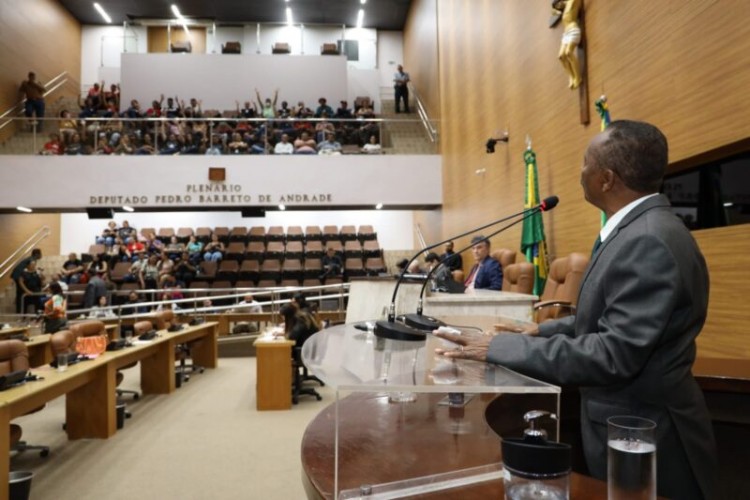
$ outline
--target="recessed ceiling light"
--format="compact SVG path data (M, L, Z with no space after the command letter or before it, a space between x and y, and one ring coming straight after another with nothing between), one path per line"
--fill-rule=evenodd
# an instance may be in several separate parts
M363 24L364 11L363 9L359 9L357 19L357 28L362 28Z
M122 209L127 212L134 212L134 208L129 206L122 206Z
M20 206L16 206L17 210L26 213L31 213L33 210L31 208Z
M95 2L93 3L94 7L97 11L107 23L112 23L112 21L110 17L104 10L99 3Z
M292 9L289 7L287 7L286 10L286 16L287 24L290 25L292 24Z
M182 16L176 4L172 4L171 9L176 18L180 19Z
M287 209L286 208L284 204L279 204L278 206L279 210L283 211Z
M383 208L383 204L382 203L378 203L375 207L375 209L379 210Z

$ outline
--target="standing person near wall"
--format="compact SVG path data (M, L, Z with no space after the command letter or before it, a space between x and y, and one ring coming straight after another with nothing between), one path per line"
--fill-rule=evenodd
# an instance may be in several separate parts
M25 98L25 116L29 118L35 113L37 119L43 118L45 113L45 104L44 97L45 87L36 81L36 74L29 71L27 80L23 81L18 91L23 94ZM37 128L37 132L43 131L43 122L40 121Z
M409 98L408 83L410 80L409 74L403 71L403 66L398 64L397 71L394 75L395 106L396 113L400 113L400 100L402 99L404 103L404 109L406 113L410 113L409 106Z
M19 281L24 271L30 262L40 260L42 257L42 253L40 249L34 248L29 256L21 260L13 269L11 273L11 277L16 285L16 313L22 313L22 303L23 289Z

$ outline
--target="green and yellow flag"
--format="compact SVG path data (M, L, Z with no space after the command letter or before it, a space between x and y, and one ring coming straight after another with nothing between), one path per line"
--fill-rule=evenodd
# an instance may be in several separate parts
M524 219L523 223L521 245L521 251L525 254L527 261L534 265L535 275L533 293L539 297L544 289L548 273L547 249L541 212L536 212L531 216ZM528 209L538 205L540 201L538 185L538 174L535 153L529 147L524 154L524 159L526 167L526 191L524 208Z
M600 117L600 130L603 131L608 127L611 121L606 95L602 95L600 98L595 101L595 108ZM602 211L601 214L601 227L605 226L607 219L606 214Z

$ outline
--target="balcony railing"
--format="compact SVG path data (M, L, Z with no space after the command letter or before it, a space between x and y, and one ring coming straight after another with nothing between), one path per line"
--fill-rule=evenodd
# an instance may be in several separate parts
M80 118L13 118L17 123L17 129L25 133L18 134L0 150L4 154L78 155L109 155L113 154L156 155L303 154L364 154L407 153L393 149L386 124L400 122L412 122L421 128L421 121L417 119L388 120L377 118L339 119L289 118L240 118L228 116L207 118L96 117ZM283 142L286 134L290 146L277 146ZM428 150L431 143L425 138ZM51 137L56 134L57 142Z

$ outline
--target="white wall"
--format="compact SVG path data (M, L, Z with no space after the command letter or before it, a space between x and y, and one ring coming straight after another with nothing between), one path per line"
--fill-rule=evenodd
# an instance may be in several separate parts
M103 79L110 83L120 83L120 55L125 47L129 53L145 53L147 49L147 31L145 27L139 26L129 27L125 34L125 38L123 43L123 28L116 26L99 26L83 25L81 33L81 77L80 81L83 88L88 88Z
M377 63L379 74L379 85L385 87L393 87L393 76L396 71L397 66L403 62L403 32L397 31L378 31L378 40Z
M338 225L372 225L377 233L380 246L386 250L400 250L413 248L413 211L370 211L314 211L268 212L266 218L242 218L239 212L205 212L117 213L114 218L119 226L123 220L128 220L130 224L138 229L145 227L152 227L156 229L163 227L171 227L176 230L180 227L212 227L223 226L231 228L237 226L250 227L279 225L285 227L296 225L304 227L308 225ZM85 252L107 224L108 220L89 220L86 214L61 214L61 234L60 249L62 256L72 252Z
M259 55L255 54L228 55L206 54L126 54L122 54L121 107L125 108L131 99L138 99L144 107L163 92L167 96L177 95L186 101L193 96L203 100L203 109L235 110L235 103L251 97L255 100L254 89L258 88L262 98L272 96L275 89L280 89L278 105L283 99L292 102L303 100L313 109L321 96L326 96L333 105L341 98L348 95L346 59L342 56Z

